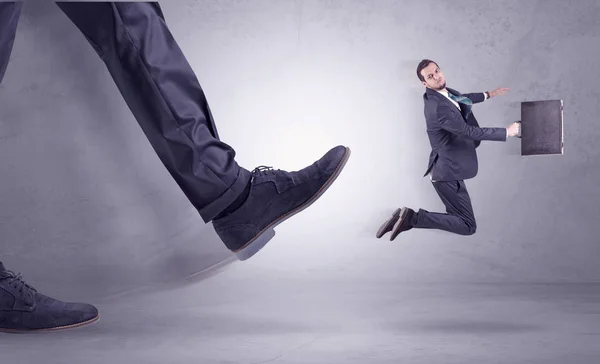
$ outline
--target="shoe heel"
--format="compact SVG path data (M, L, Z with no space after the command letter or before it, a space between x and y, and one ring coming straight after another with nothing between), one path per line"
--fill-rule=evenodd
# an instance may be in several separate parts
M236 258L241 261L246 260L250 258L263 248L275 235L275 230L271 228L267 230L254 239L250 244L240 250L235 252Z
M393 241L400 233L399 228L400 230L400 226L403 222L406 217L408 210L406 207L403 207L400 212L398 219L395 223L392 229L392 232L390 237L390 241Z

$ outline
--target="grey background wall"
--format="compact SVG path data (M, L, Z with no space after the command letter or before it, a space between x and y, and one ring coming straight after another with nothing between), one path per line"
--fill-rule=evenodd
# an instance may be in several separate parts
M346 171L320 202L278 228L276 238L263 252L238 267L256 273L335 279L391 280L407 282L526 282L597 281L600 277L598 233L598 152L594 142L600 137L597 59L600 42L600 1L349 1L264 1L177 1L163 4L165 16L208 96L222 138L236 149L240 163L250 169L262 164L293 171L311 163L334 145L347 144L354 150ZM66 299L109 295L140 286L179 279L230 257L209 225L205 225L161 165L96 54L72 23L52 3L27 3L19 27L11 63L0 91L0 259L11 269L23 272L29 281ZM565 152L564 156L521 158L518 139L504 143L484 142L479 150L480 173L467 183L478 220L478 234L466 238L436 231L412 230L392 242L373 238L378 226L395 208L404 205L442 211L443 206L424 173L429 151L424 125L421 96L424 91L414 71L421 58L435 59L445 72L449 86L468 93L510 86L510 94L476 106L475 113L483 126L504 126L520 118L520 101L563 98L565 106Z

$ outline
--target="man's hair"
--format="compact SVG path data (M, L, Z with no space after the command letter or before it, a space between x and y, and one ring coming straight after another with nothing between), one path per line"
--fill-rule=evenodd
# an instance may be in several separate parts
M428 59L424 59L418 64L416 72L419 79L420 80L424 82L425 81L424 77L421 73L421 71L431 63L437 64L435 65L439 67L439 65L434 61Z

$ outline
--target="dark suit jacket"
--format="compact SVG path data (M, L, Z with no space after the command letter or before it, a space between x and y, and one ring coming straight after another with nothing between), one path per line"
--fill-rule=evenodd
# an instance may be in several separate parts
M460 103L460 110L445 96L434 90L427 88L423 96L427 132L432 149L427 170L425 176L431 171L432 179L438 181L449 181L469 179L475 177L478 171L478 163L476 151L482 140L501 141L506 141L507 136L505 128L480 128L470 106ZM475 104L485 100L483 93L463 94ZM455 95L462 95L457 91L447 87L448 91Z

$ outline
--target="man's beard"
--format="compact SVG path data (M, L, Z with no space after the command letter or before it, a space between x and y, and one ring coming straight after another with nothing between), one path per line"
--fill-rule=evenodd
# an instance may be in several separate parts
M441 85L434 88L435 90L440 91L446 88L446 82L444 81L445 82Z

